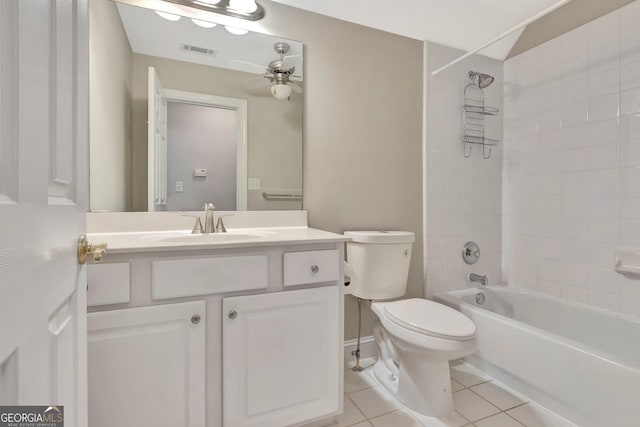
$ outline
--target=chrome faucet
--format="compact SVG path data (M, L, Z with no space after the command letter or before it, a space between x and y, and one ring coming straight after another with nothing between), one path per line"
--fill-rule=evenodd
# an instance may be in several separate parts
M211 233L215 232L213 212L215 209L215 207L213 203L205 203L203 207L205 211L205 218L204 233Z
M484 286L488 286L488 277L485 275L480 275L473 273L468 273L468 278L470 281L479 283Z

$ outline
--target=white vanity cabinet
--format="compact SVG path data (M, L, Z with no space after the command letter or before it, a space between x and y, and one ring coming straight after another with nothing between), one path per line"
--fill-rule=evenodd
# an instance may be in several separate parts
M89 422L91 427L117 427L138 426L171 427L205 427L205 338L206 313L204 301L191 302L105 311L90 314L88 318L88 341Z
M337 415L342 412L343 366L343 237L326 233L333 239L320 242L265 245L213 249L166 249L151 251L110 251L98 269L102 271L98 304L90 305L88 317L89 422L90 427L124 427L144 425L165 427L280 427L303 424ZM111 284L118 292L116 297L105 291Z
M339 389L339 376L335 374L341 369L339 333L339 306L340 290L332 286L276 293L225 298L223 302L223 355L224 425L236 427L288 426L337 412L341 393Z

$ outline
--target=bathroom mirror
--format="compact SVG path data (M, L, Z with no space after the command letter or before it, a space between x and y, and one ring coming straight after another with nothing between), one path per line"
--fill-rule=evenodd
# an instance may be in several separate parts
M213 202L218 210L267 210L302 209L302 165L303 43L255 32L242 33L236 29L177 15L162 15L153 10L108 0L90 0L90 208L92 212L200 210L205 202ZM288 73L286 82L281 81L283 70Z

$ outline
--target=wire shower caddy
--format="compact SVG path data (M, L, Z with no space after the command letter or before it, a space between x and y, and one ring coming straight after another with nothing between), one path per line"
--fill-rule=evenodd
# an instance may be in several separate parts
M485 101L484 92L476 82L474 74L470 71L469 76L473 81L465 87L464 94L463 121L464 131L463 139L464 147L464 156L467 158L471 157L473 146L479 144L482 148L482 157L488 160L491 156L492 147L498 146L499 140L495 139L487 138L485 134L485 118L488 116L497 116L499 113L499 109L493 107L485 106ZM467 146L469 149L467 153Z

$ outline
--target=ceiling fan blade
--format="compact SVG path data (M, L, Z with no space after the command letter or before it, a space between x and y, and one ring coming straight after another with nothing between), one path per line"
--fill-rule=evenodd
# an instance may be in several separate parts
M267 86L271 83L264 76L260 76L260 77L255 78L244 82L243 85L247 88L252 89L259 88L265 86Z
M300 55L288 55L283 58L281 68L286 69L299 66L301 61L299 60L303 57Z
M291 83L292 90L297 93L302 93L303 91L302 87L295 83Z
M269 70L264 66L257 64L241 60L235 59L229 64L240 69L247 72L251 72L257 74L262 74ZM255 71L246 71L251 69Z

